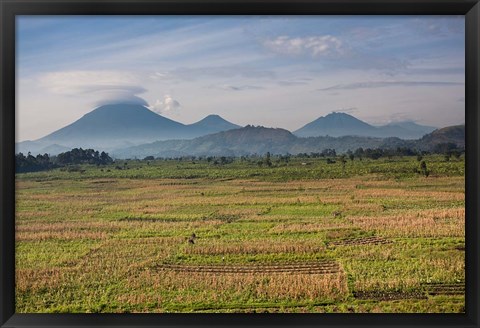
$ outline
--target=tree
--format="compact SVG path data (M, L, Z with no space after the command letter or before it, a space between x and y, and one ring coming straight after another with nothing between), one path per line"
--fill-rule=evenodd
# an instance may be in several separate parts
M451 151L457 149L457 145L455 143L449 142L447 143L442 143L436 144L434 148L433 147L433 152L439 154L447 154Z
M353 162L355 157L354 153L350 150L348 150L347 153L348 156L351 161Z
M425 161L422 161L420 165L421 172L422 172L425 177L428 177L430 172L428 171L427 166Z
M335 149L324 149L321 153L320 155L323 157L336 157L336 153Z
M345 165L347 162L347 160L345 155L341 155L340 158L340 159L342 166L342 174L345 175Z
M29 152L27 156L24 156L23 153L20 153L15 156L15 171L20 173L23 172L32 172L46 170L56 167L54 163L51 160L48 154L39 154L35 157Z
M266 166L271 167L272 165L270 152L267 152L266 155L264 162L265 160L265 165L268 165Z
M102 151L100 155L100 164L106 165L109 164L113 163L113 160L106 152Z
M458 160L460 157L462 153L460 150L453 150L452 153L453 156Z
M113 160L107 153L103 152L101 154L97 151L90 149L83 150L82 148L75 148L70 151L65 152L59 154L56 158L56 163L61 166L75 164L91 164L104 165L113 163Z
M383 156L383 152L382 150L377 148L376 149L372 149L368 148L364 151L365 156L368 158L369 158L376 160Z
M82 148L75 148L70 151L61 153L55 157L50 158L48 154L39 154L35 157L29 152L27 156L25 156L21 153L15 156L16 164L16 172L31 172L45 170L70 165L87 164L104 165L113 163L113 159L105 152L100 153L92 149L83 150Z
M362 160L362 159L364 155L364 149L362 147L355 149L354 156L358 158L360 159L358 160Z

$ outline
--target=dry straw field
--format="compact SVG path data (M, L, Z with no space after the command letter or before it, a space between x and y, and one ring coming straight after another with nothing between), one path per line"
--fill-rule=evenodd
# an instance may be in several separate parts
M231 164L216 166L202 161L129 161L121 169L87 166L84 172L52 171L17 175L16 216L16 312L321 312L464 312L464 255L465 215L463 158L447 162L440 156L429 156L426 160L432 173L427 178L415 171L419 164L413 157L348 162L343 169L340 164L328 164L322 159L311 160L312 165L302 165L303 160L292 160L288 165L259 168L252 164L238 160Z

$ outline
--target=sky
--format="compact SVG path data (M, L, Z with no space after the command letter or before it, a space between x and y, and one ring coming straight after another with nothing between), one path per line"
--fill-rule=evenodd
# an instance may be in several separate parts
M16 16L16 93L17 141L35 140L69 124L101 105L111 103L135 103L144 105L161 115L186 124L194 123L210 114L217 114L232 122L243 126L249 124L283 128L293 131L318 118L333 112L345 112L374 125L410 120L421 124L439 127L465 123L465 39L464 16Z

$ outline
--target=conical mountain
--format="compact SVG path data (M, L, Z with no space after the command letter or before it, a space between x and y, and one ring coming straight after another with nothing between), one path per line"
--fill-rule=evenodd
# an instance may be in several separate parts
M141 105L129 104L112 104L99 107L88 113L76 121L38 140L39 142L51 144L57 144L69 147L79 147L77 146L107 148L118 147L119 145L138 144L156 140L181 137L187 130L185 125L166 118L151 111L147 108Z
M197 122L189 125L194 131L199 131L203 135L215 133L228 130L240 128L240 126L232 123L224 119L218 115L212 114Z
M302 137L330 136L334 137L350 135L369 136L376 135L376 128L348 114L344 113L334 112L323 117L323 116L307 124L293 133L296 135Z

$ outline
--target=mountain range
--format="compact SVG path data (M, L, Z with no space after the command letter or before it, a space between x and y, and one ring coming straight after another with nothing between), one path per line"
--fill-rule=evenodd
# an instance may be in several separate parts
M394 137L384 138L360 136L350 136L332 137L328 136L301 138L284 129L247 126L243 128L235 129L201 137L190 140L173 140L161 141L137 146L114 150L111 154L117 158L142 158L146 156L165 157L198 156L240 156L252 154L262 155L268 152L275 154L291 154L321 152L325 149L335 149L337 153L342 153L360 148L372 148L395 149L399 147L406 147L423 151L432 151L437 144L450 142L461 148L465 146L464 137L465 129L464 125L459 125L436 130L419 139L413 140L405 140Z
M189 139L230 129L241 127L229 122L217 115L210 115L195 123L188 125L183 124L167 118L153 112L144 106L131 104L112 104L99 107L88 113L76 121L46 136L34 141L26 141L16 144L17 152L47 153L54 154L76 147L91 148L108 151L116 148L133 146L160 140L177 139Z
M426 134L431 132L437 128L434 127L419 125L411 121L392 123L382 126L374 126L360 120L349 114L334 112L323 117L321 117L307 124L301 128L292 133L300 137L308 137L327 136L337 137L349 135L358 136L365 136L385 138L388 137L396 137L404 139L414 139L419 138Z
M42 153L53 155L78 147L107 151L113 156L119 158L143 157L149 155L167 157L190 155L242 155L256 153L261 154L268 151L272 153L287 153L316 152L328 148L333 148L340 152L360 147L369 148L381 147L386 144L398 146L415 145L421 147L420 139L424 139L422 148L427 148L436 141L427 140L428 134L437 130L433 127L420 125L413 122L402 122L379 126L373 126L348 114L335 112L319 118L292 132L284 129L247 126L243 128L216 115L210 115L193 124L183 124L162 116L141 105L123 104L112 104L98 107L74 122L42 138L32 141L25 141L16 144L16 151L35 154ZM450 141L451 135L440 134ZM438 136L432 138L439 141ZM457 129L460 136L461 131Z

